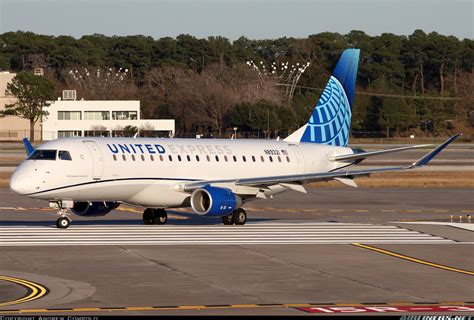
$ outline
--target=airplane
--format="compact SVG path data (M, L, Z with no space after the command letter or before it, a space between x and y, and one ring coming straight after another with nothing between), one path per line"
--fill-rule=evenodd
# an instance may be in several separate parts
M20 164L11 177L10 187L15 193L32 198L48 200L51 207L57 208L59 217L56 222L58 228L68 228L71 222L71 212L81 216L104 216L123 203L145 207L142 220L146 225L165 224L168 218L166 208L191 208L195 214L207 217L220 217L224 225L244 225L248 217L242 206L247 202L260 199L270 199L280 193L291 190L305 193L305 183L335 180L352 187L358 187L353 178L381 172L415 169L425 165L460 135L455 135L410 165L360 170L346 170L369 157L417 148L423 148L432 145L415 145L368 152L360 149L348 147L351 111L354 102L355 86L360 49L345 49L307 123L284 140L206 139L146 138L98 138L88 137L66 138L45 142L35 149L26 138L24 142L28 157Z

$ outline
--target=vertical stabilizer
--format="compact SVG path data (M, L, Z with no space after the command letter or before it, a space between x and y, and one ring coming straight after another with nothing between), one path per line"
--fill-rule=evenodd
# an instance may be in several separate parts
M347 146L348 142L351 118L351 109L353 104L355 91L355 85L359 59L360 49L346 49L343 53L328 82L307 124L304 132L301 138L300 142L306 142L333 145L336 146Z

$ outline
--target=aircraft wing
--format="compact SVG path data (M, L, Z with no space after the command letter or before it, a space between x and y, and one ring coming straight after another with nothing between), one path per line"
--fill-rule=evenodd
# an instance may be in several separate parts
M336 171L316 173L306 174L286 175L249 178L238 179L216 180L201 181L188 183L183 186L183 191L187 192L191 192L206 185L226 184L231 183L237 186L258 187L267 187L273 185L282 184L291 188L298 189L298 185L311 182L330 180L339 180L344 183L351 185L349 181L356 177L367 176L373 173L404 170L417 168L426 165L439 153L457 138L460 135L456 135L451 137L442 144L437 147L410 165L406 166L391 167L372 169L345 171Z

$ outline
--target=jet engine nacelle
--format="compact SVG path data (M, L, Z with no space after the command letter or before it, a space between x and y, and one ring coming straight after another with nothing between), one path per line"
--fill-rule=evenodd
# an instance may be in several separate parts
M116 202L74 202L74 206L70 210L75 214L81 216L103 216L115 209L121 204Z
M191 200L190 200L192 208L197 214L205 216L214 216L218 217L227 215L238 208L242 205L242 201L240 197L234 194L231 190L224 188L205 186L205 187L194 190L191 196Z

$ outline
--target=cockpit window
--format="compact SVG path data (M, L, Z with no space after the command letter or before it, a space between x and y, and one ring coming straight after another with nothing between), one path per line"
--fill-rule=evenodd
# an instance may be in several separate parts
M72 159L69 152L67 151L60 150L58 153L58 155L59 159L64 160L70 160L68 161L72 160Z
M30 160L56 160L56 155L57 151L55 150L36 150L27 158Z

